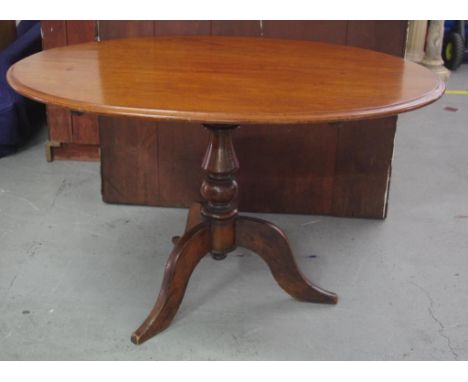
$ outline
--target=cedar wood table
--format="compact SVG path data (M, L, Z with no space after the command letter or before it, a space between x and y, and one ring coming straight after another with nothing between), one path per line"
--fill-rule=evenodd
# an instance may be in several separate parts
M132 335L132 342L140 344L169 326L182 300L191 274L200 260L210 252L215 259L222 259L238 246L252 250L265 260L278 284L294 298L305 301L333 304L337 303L337 296L314 285L298 269L285 234L273 224L256 218L239 216L236 206L237 183L234 176L239 167L232 141L233 130L242 124L307 124L365 119L389 116L419 108L438 99L444 92L444 84L430 71L416 64L382 53L345 46L313 42L256 38L198 36L192 37L141 38L95 42L48 50L29 57L12 66L7 75L10 85L21 94L39 101L83 112L90 112L103 115L141 117L146 119L198 122L210 131L210 139L202 164L206 175L201 187L204 204L195 203L189 211L185 233L180 237L173 237L174 247L167 264L161 289L154 307L144 322Z

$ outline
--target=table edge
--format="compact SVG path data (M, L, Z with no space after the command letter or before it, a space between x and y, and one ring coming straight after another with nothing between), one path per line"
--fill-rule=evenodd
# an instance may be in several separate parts
M432 72L436 80L436 86L424 94L411 100L374 108L365 108L346 113L326 112L320 114L314 113L293 113L283 114L259 113L245 114L240 118L232 113L218 112L204 112L150 109L96 104L54 96L31 88L17 80L14 75L15 63L8 69L6 77L9 84L15 91L24 96L39 102L65 108L70 110L106 116L134 117L159 121L171 121L200 123L253 124L310 124L332 122L340 122L382 118L396 115L418 109L428 105L441 98L445 91L445 83Z

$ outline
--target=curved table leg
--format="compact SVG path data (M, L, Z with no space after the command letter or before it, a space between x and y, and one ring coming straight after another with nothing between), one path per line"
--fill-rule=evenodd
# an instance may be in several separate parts
M187 231L177 242L170 256L166 266L162 286L157 300L152 310L146 319L138 329L132 334L131 341L136 344L140 344L168 327L172 321L182 301L190 277L195 267L198 263L211 249L211 243L210 228L208 223L201 223Z
M238 217L236 225L236 237L237 245L249 249L261 256L268 265L275 279L284 290L293 297L299 300L313 302L332 304L337 304L337 295L322 289L306 279L299 269L295 261L287 239L284 233L277 227L271 223L260 219L245 217Z
M184 233L188 231L195 226L203 222L205 220L204 219L201 213L202 205L201 203L197 202L195 202L190 206L187 218L186 225ZM180 236L176 236L172 237L172 243L175 245L180 238Z

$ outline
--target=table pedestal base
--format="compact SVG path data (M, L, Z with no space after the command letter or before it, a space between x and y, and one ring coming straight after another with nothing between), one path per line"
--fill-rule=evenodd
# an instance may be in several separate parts
M232 143L231 130L237 127L233 125L205 125L210 131L210 142L202 166L207 175L201 187L201 194L207 201L203 204L195 203L190 209L184 234L180 237L174 237L173 241L175 245L167 263L160 293L154 307L144 322L131 336L132 343L140 344L168 327L172 321L182 301L190 277L197 264L206 254L211 253L215 259L222 259L238 246L246 248L256 253L266 262L279 285L289 294L298 300L321 303L336 304L337 300L336 294L324 290L307 280L300 271L295 261L286 236L278 227L264 220L248 217L239 216L233 202L237 193L237 184L233 176L239 167Z

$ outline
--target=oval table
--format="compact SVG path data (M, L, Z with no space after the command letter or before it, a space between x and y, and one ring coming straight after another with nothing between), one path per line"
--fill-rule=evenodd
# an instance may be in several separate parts
M29 57L12 66L7 75L9 83L16 91L35 100L68 108L77 111L104 115L140 117L157 120L199 122L210 131L210 140L201 166L206 175L201 187L204 204L196 203L190 208L185 233L173 239L175 245L167 264L161 289L154 307L144 322L132 335L132 341L138 345L169 326L182 300L191 274L199 261L210 252L215 259L222 259L238 246L252 250L265 260L278 284L294 298L305 301L333 304L337 303L337 296L314 285L298 269L285 234L277 227L267 221L238 215L236 204L237 184L234 176L239 167L232 141L232 131L241 124L309 124L386 117L419 108L438 99L444 92L444 84L430 71L418 65L393 56L353 47L313 42L256 38L199 36L187 37L138 38L89 43L48 50Z

